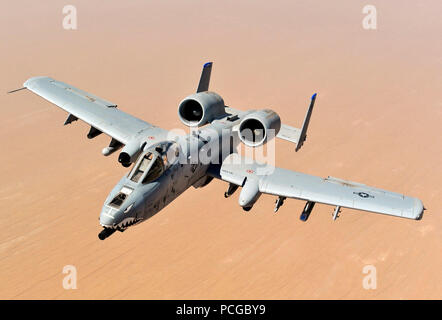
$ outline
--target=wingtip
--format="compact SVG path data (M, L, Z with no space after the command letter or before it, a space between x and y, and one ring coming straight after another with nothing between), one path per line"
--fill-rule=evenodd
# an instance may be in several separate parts
M416 220L420 220L422 219L425 208L422 201L419 199L415 198L413 212Z
M317 93L314 93L311 98L311 100L315 99L317 95Z
M210 66L214 63L212 62L206 62L203 67L205 68Z

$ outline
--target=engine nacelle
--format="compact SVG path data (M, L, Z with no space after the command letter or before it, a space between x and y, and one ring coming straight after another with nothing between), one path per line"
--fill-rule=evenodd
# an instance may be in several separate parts
M122 150L119 155L118 160L124 167L127 167L131 165L138 157L144 146L138 141L132 141L127 144L126 144Z
M190 127L201 126L206 124L217 118L221 117L225 115L225 106L222 97L213 92L206 91L193 94L187 97L180 102L178 109L178 115L183 124Z
M255 111L246 116L240 123L238 132L240 140L246 145L252 147L256 147L261 145L275 137L278 133L280 129L281 125L281 121L279 115L272 110L268 109L263 110ZM271 135L269 130L274 130Z

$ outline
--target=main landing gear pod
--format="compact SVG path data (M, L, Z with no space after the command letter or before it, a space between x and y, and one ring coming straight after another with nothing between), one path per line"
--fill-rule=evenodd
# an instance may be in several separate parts
M261 194L259 191L259 186L258 181L251 179L246 179L246 180L242 188L239 198L239 205L242 206L245 211L250 211L253 206L256 201L257 201Z

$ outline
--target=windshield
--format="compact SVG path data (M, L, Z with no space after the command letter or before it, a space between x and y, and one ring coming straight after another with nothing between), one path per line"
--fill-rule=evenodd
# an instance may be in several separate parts
M113 199L109 204L109 206L113 207L117 209L118 209L130 194L132 193L133 189L132 189L128 187L124 186L120 191Z
M151 182L157 179L165 170L167 163L167 158L161 156L156 154L157 153L147 152L143 157L135 166L131 173L129 175L131 181L138 183L142 179L143 184Z
M160 157L156 157L155 161L154 162L148 172L146 176L143 180L143 184L151 182L157 179L164 171L164 166L163 159Z

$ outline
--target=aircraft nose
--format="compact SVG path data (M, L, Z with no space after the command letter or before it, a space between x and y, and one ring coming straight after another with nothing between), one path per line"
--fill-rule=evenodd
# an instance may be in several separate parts
M115 221L114 217L109 214L109 213L104 210L104 211L101 212L100 217L100 224L105 227L111 227L113 226Z

